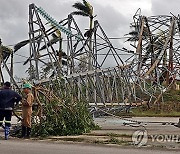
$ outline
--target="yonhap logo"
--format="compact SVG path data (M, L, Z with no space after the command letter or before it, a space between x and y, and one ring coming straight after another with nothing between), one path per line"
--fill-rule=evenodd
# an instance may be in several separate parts
M146 130L138 130L134 132L132 136L132 140L135 146L140 147L147 144L148 138L148 134Z
M148 144L146 143L149 141L150 144L153 143L180 143L180 135L178 134L148 134L147 130L145 129L143 130L139 130L135 131L132 135L132 141L135 146L140 147Z

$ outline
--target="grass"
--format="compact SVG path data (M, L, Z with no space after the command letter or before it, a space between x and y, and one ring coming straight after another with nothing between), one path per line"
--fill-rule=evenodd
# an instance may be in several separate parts
M165 111L158 111L148 110L142 111L141 109L135 108L137 109L132 109L132 111L131 116L135 116L142 117L146 116L149 117L179 117L180 116L180 112L174 111L167 112Z
M52 139L58 141L60 140L65 141L79 142L82 142L86 140L83 138L70 138L66 137L64 138Z
M129 113L123 112L116 113L117 116L135 117L180 117L180 111L176 111L175 109L170 109L170 108L169 106L169 110L165 109L161 109L149 108L151 109L146 108L146 110L143 106L141 107L140 107L132 109L131 110Z
M153 104L153 102L149 104L150 106L150 108L146 107L148 106L146 105L136 108L131 109L129 113L123 112L125 113L121 112L117 113L118 116L129 116L146 117L144 116L153 117L180 117L180 90L172 90L172 89L163 94L163 102L158 102L157 104Z
M119 144L117 145L127 144L128 142L129 141L120 140L114 137L111 137L110 139L105 142L105 143L110 144Z
M129 145L129 141L121 140L114 137L111 137L111 138L105 141L98 140L94 140L93 143L98 144L110 144L123 145Z
M119 113L116 113L117 116L121 116L132 117L180 117L180 112L174 111L167 112L165 111L156 111L149 109L151 110L142 110L139 106L139 108L132 109L130 113L121 113L123 112Z
M117 134L113 133L109 133L106 135L112 138L115 137L120 137L131 138L132 136L133 135L125 134Z

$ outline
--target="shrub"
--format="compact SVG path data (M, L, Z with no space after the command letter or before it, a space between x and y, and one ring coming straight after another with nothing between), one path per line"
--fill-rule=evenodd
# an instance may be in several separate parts
M55 135L53 136L62 135L78 135L80 134L89 132L91 130L96 128L97 126L94 124L93 119L88 109L88 106L86 102L82 101L77 102L75 103L69 98L64 98L64 102L63 106L62 103L58 101L54 100L44 105L43 110L44 116L45 117L41 119L39 123L34 123L32 127L32 136L36 136L34 137L41 136L46 136Z

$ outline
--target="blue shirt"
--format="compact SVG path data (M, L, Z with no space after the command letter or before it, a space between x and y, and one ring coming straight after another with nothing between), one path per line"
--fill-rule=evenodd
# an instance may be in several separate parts
M10 109L14 108L15 102L16 104L16 106L19 102L20 100L21 102L22 97L16 92L10 89L4 89L0 91L0 109Z

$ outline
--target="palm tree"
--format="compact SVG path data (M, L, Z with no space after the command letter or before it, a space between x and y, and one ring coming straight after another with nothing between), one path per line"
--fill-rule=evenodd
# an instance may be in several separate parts
M88 63L88 70L91 70L92 68L91 63L92 63L91 61L92 57L91 52L92 54L92 39L93 23L93 17L94 19L93 12L93 8L90 3L85 0L82 0L82 2L77 2L72 5L72 7L76 8L78 10L71 13L73 15L79 15L87 17L89 17L90 21L89 29L85 34L85 36L89 37L89 50L90 48Z
M76 4L71 5L78 10L71 13L73 15L78 15L85 16L90 18L90 29L92 29L93 19L94 18L93 13L93 8L90 4L90 2L89 4L86 0L82 0L83 2L84 3L78 2L74 3Z
M12 57L13 53L13 50L10 48L6 46L2 45L1 38L0 41L0 84L3 79L3 76L1 66L2 63L7 61L11 54L11 69L10 73L12 73L9 75L13 76L13 55Z
M165 32L161 30L160 32L156 34L151 37L152 34L151 34L148 23L146 16L145 19L145 24L143 28L142 36L142 40L147 40L148 38L149 43L147 44L146 45L145 49L143 57L142 56L140 60L139 58L139 64L138 62L139 68L140 71L142 67L143 67L148 59L152 60L151 61L151 66L153 65L156 59L157 59L161 52L163 48L163 46L166 40ZM125 34L130 36L126 41L136 42L139 41L139 37L138 26L140 25L133 25L132 23L131 28L133 28L133 29L129 34ZM163 63L162 72L161 76L159 77L161 81L159 82L161 83L165 80L166 72L167 71L163 71L163 67L164 69L166 67L167 55L166 50L162 57L163 59ZM157 72L155 68L153 70L156 80L157 78ZM157 67L159 66L158 64ZM141 45L142 47L142 44Z
M59 50L56 50L55 53L58 58L56 62L53 62L53 64L46 64L48 65L44 68L42 68L44 72L44 74L46 74L51 70L53 69L53 65L55 66L56 70L60 69L62 66L63 65L67 65L67 61L62 59L62 58L67 59L67 56L65 52L63 52L62 45L62 40L63 42L61 35L61 31L59 31L56 27L51 24L50 26L52 27L47 31L54 30L49 34L47 34L52 36L52 39L48 40L50 41L46 43L48 44L43 45L39 50L40 51L45 49L57 43L59 43ZM26 40L22 41L18 43L14 46L14 52L18 51L21 48L31 42L29 41L31 40ZM33 54L31 54L31 56L25 61L23 65L25 65L30 61L33 56ZM30 66L26 72L29 73L31 72L30 70L32 69L32 71L33 72L35 68L32 67L34 66ZM39 35L34 38L37 40L42 36L40 35ZM35 76L33 73L32 76L30 75L29 74L30 78L34 78ZM66 22L65 24L67 24Z

